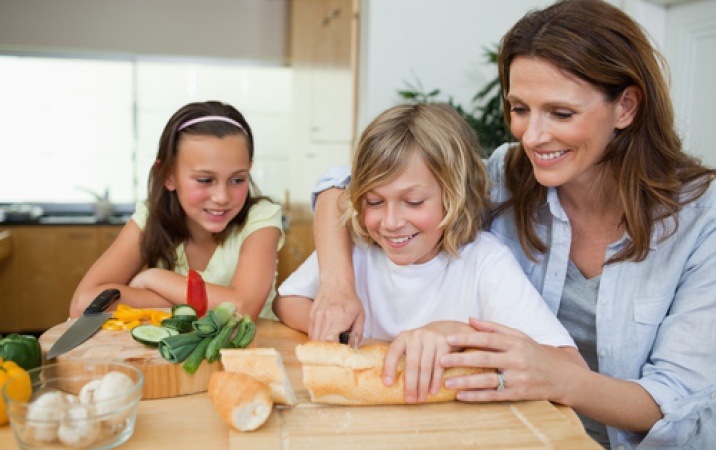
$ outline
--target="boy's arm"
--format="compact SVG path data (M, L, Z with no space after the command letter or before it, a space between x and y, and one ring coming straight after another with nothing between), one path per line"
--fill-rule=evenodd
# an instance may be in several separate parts
M308 334L309 316L313 302L310 298L297 296L277 296L274 300L272 308L279 320L289 327Z

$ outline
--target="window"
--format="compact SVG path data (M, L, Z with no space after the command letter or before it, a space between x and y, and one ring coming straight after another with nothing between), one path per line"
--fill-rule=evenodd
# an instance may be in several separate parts
M28 202L57 203L92 202L90 191L102 196L106 190L114 203L133 203L146 197L147 174L155 156L160 134L169 117L180 107L192 101L219 100L232 104L245 115L255 134L256 156L252 175L263 193L281 201L289 177L288 160L290 142L292 91L291 68L275 66L253 66L231 61L208 61L113 60L6 55L0 56L0 203Z

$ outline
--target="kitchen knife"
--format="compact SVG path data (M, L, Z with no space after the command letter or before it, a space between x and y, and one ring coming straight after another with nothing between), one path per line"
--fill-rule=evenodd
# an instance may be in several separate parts
M349 345L355 350L357 350L359 346L358 336L357 332L344 331L339 334L339 342L342 344ZM352 343L350 342L352 337L353 339Z
M52 359L71 350L86 340L98 331L107 320L112 317L112 313L106 313L104 312L111 303L120 297L120 291L117 289L106 289L97 296L85 310L80 318L59 338L48 352L46 358L48 360Z

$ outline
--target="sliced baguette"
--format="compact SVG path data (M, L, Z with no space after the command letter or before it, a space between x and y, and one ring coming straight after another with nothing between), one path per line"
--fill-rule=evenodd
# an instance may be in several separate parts
M324 342L310 341L296 347L296 356L302 364L303 383L310 395L312 402L317 403L357 405L405 404L404 391L404 369L402 359L398 367L394 384L390 386L384 385L382 381L383 363L388 344L373 344L362 346L357 351L346 345L333 342ZM445 371L444 378L495 371L491 369L469 368L450 368ZM443 386L437 394L428 396L427 402L441 402L455 400L456 391Z
M218 371L211 374L208 386L208 395L214 406L224 422L237 431L252 431L264 424L271 414L273 406L270 389L267 385L244 373Z
M273 402L277 404L295 405L297 400L295 392L291 384L280 354L275 348L225 348L220 350L221 360L224 370L230 372L245 373L266 384L270 389Z

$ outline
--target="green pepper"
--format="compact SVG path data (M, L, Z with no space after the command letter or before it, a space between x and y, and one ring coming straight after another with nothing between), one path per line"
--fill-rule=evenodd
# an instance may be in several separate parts
M0 358L6 361L8 360L13 361L25 370L29 370L41 366L42 360L42 356L41 347L36 337L31 335L21 335L13 333L3 338L0 337Z

